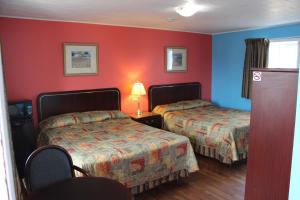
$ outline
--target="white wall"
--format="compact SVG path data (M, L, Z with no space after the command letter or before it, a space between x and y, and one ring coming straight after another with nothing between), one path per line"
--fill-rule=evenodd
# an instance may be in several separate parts
M0 48L0 143L0 199L3 200L15 200L16 198L15 188L15 184L12 167L12 157L10 149L11 142L10 141L10 131L8 125L7 103L5 93L3 70L1 54L1 45Z
M293 152L292 167L291 174L290 187L289 200L299 200L300 198L300 77L299 75L298 84L298 89L297 108L296 118L295 131L294 141Z

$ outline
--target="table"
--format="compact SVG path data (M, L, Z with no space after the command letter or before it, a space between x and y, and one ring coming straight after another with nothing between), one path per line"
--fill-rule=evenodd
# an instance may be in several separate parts
M37 191L29 195L29 200L84 200L82 199L91 200L131 200L132 198L130 190L120 183L116 181L110 179L99 177L80 177L76 178L73 178L62 181L51 185L47 187Z
M133 120L147 125L150 126L161 129L162 125L162 120L161 115L151 112L144 112L139 116L138 117L136 113L132 113L128 114Z

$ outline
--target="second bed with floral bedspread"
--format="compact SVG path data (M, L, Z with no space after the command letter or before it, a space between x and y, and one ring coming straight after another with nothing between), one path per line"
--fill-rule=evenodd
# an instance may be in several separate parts
M189 137L193 145L195 151L203 155L215 158L224 163L230 164L235 161L241 160L247 158L248 146L248 136L250 124L250 113L248 112L230 109L221 108L213 105L209 102L201 100L193 100L189 101L183 101L171 104L157 106L153 111L163 116L165 129L175 133Z
M69 152L75 165L79 166L88 171L91 175L111 178L117 180L133 189L133 193L137 193L155 186L161 183L180 177L186 176L187 174L198 170L198 166L188 137L181 136L135 122L125 115L118 111L99 111L97 112L74 113L51 117L40 124L41 130L38 141L39 145L53 144L61 146Z

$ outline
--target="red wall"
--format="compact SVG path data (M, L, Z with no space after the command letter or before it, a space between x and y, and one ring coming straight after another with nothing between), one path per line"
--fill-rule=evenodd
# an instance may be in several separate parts
M182 82L197 81L201 82L202 86L202 96L206 99L210 99L211 93L211 81L212 39L210 35L148 29L74 23L2 18L0 18L0 39L2 47L2 52L8 99L11 101L22 99L32 99L35 117L36 119L36 108L35 101L38 94L43 92L100 88L113 87L117 87L121 90L122 96L122 110L126 112L134 112L136 108L136 103L129 98L130 91L133 84L136 80L143 82L146 88L153 84L158 84ZM65 77L63 70L63 42L99 43L99 74L96 76L87 76ZM165 46L182 46L188 48L188 72L184 73L166 73L164 65L165 59ZM143 110L147 110L147 97L146 96L141 100Z

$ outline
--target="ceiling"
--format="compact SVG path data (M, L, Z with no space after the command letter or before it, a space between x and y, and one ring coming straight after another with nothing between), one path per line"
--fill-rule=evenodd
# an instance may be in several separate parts
M185 3L185 0L0 0L0 15L12 17L42 19L64 21L71 21L91 23L117 25L135 27L140 27L162 29L213 34L247 29L272 26L290 23L300 22L300 0L194 0L194 2L203 6L203 9L191 17L187 18L178 15L173 9Z

